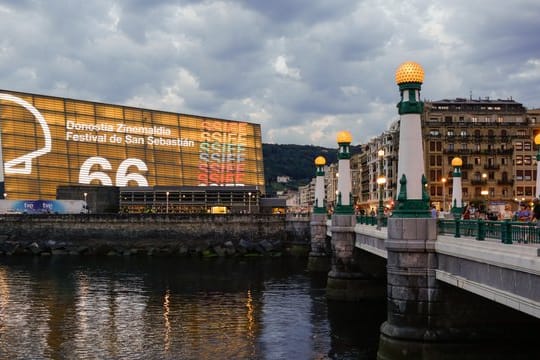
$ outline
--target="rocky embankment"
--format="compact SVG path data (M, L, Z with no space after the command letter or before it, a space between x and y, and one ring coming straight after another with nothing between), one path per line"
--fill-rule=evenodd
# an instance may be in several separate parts
M222 257L243 256L277 256L307 253L309 246L309 221L287 221L284 216L264 215L217 216L213 215L128 215L124 214L112 215L84 215L5 215L0 217L0 256L27 255L47 256L54 255L94 255L127 256L133 255Z

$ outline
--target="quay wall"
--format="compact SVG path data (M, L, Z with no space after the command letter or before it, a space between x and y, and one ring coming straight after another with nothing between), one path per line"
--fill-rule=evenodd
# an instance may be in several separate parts
M194 214L87 214L59 215L55 214L31 215L0 215L0 255L29 254L45 255L54 254L115 254L128 255L133 254L194 255L223 256L244 254L269 254L282 252L294 245L302 245L309 246L309 221L286 219L285 215L245 214L234 215Z

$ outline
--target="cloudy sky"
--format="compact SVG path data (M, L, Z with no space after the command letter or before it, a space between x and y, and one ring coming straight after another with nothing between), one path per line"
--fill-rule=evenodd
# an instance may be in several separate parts
M354 144L361 144L384 131L398 117L395 105L400 99L394 80L395 71L402 62L410 60L420 63L426 74L422 91L422 98L434 100L461 97L513 98L530 108L540 107L540 1L536 0L451 0L430 1L410 0L266 0L197 1L183 0L0 0L0 88L28 92L260 123L263 131L263 143L306 144L336 147L336 134L341 130L350 130Z

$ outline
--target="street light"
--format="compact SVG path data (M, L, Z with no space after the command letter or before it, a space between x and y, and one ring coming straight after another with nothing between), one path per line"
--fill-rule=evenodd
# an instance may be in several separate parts
M540 133L534 137L534 142L538 149L536 157L537 164L537 168L536 187L536 195L535 197L539 198L540 196Z
M250 215L251 211L251 197L252 193L250 192L248 192L248 212Z
M380 229L382 225L382 220L384 215L383 202L383 189L386 182L386 178L382 175L377 178L377 183L379 187L379 193L378 212L377 225L377 229Z
M169 211L169 191L167 191L166 194L166 213L170 212Z
M447 180L447 179L443 177L441 180L442 182L442 192L443 194L442 193L443 202L442 200L443 204L443 211L446 211L445 202L445 184Z
M3 195L5 200L6 198L7 200L8 195L9 194L5 193Z
M383 173L383 161L385 153L383 149L379 149L377 153L379 161L378 172L379 172L377 182L379 189L379 201L378 208L377 229L380 229L382 225L382 219L384 215L383 202L383 187L386 182L386 179Z
M87 196L88 195L87 192L85 192L83 193L86 210L86 213L88 213L88 209Z

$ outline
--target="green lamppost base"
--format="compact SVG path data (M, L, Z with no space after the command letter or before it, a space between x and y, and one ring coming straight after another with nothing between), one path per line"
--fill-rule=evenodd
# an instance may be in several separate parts
M313 211L314 213L319 214L326 214L327 212L326 208L322 207L315 207Z
M337 205L334 210L334 213L337 214L354 214L354 207L351 205Z
M454 219L460 219L462 214L462 208L454 207L451 210L452 216L453 214Z
M396 209L392 212L392 217L401 218L422 218L431 217L431 213L429 209L429 203L423 200L404 200L406 201L401 201L397 204Z

